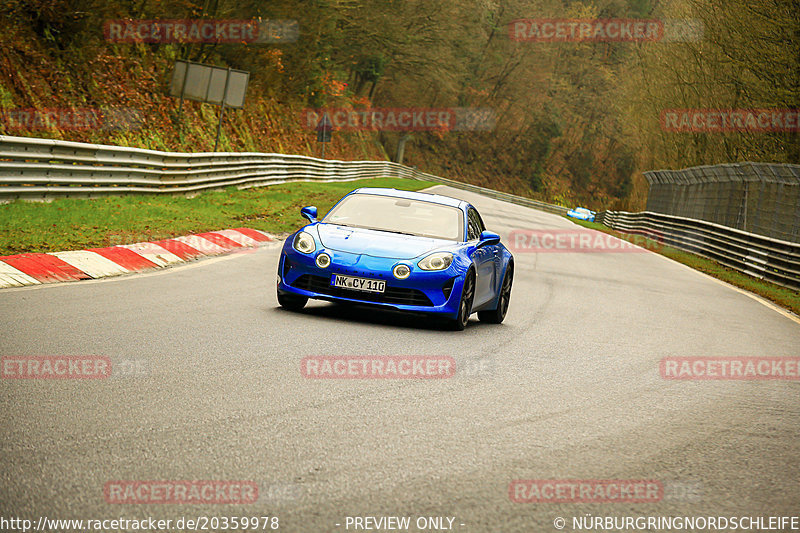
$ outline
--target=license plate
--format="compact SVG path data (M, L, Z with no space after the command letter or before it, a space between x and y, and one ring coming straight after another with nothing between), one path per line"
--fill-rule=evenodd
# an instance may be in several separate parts
M337 275L333 274L331 280L331 285L335 287L375 293L383 293L385 290L385 282L386 281L346 276Z

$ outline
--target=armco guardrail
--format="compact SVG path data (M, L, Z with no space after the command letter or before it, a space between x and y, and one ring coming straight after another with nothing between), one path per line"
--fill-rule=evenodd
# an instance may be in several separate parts
M634 213L606 211L597 214L596 221L616 230L647 235L670 246L706 257L729 267L760 279L764 279L791 289L800 290L800 244L771 238L704 221L648 212Z
M646 210L650 212L702 220L777 239L800 243L800 164L786 164L745 162L741 163L701 166L678 170L660 170L643 172L649 184Z
M264 153L177 153L25 137L0 136L0 201L19 199L46 199L58 197L92 197L129 194L183 194L195 191L233 186L244 188L278 184L293 181L340 181L382 177L399 177L437 182L521 205L564 215L566 208L420 172L413 168L387 161L336 161L296 155Z

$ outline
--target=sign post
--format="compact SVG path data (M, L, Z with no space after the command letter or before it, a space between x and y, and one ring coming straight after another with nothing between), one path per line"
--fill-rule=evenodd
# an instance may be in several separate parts
M228 91L228 87L230 79L230 73L232 69L228 68L225 85L224 92L225 98L222 99L220 103L220 111L217 131L215 143L214 152L217 152L221 130L222 121L225 109L225 101L227 97Z
M317 140L322 146L322 153L321 158L325 159L325 144L331 142L331 135L333 128L332 123L327 113L325 113L316 126L317 134Z
M185 75L185 71L186 65L180 65L176 64L175 68L176 72L181 66L184 68L184 72L183 79L181 83L181 88L179 98L178 120L178 124L180 136L180 140L182 143L183 139L182 112L186 85L188 77ZM174 73L173 76L177 76L177 73Z
M176 61L170 88L170 95L180 99L179 110L179 121L181 117L184 99L219 105L220 110L214 151L217 151L221 132L221 126L225 108L240 108L244 106L246 92L249 81L249 72L245 71L202 64L181 60Z

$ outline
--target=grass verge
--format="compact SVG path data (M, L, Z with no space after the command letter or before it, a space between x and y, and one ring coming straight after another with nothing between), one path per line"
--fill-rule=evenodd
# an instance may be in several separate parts
M800 315L800 292L763 280L758 279L732 269L710 259L688 252L683 251L642 237L618 232L602 224L569 218L570 221L585 227L611 234L621 239L630 241L711 276L758 295Z
M131 195L84 199L58 199L48 202L17 201L0 205L0 255L30 252L49 252L108 246L163 239L187 234L238 227L248 227L277 234L294 231L307 222L298 215L301 206L316 205L321 215L327 212L340 197L358 187L391 187L408 190L418 190L429 187L436 183L394 178L377 178L346 182L298 182L241 190L231 187L221 191L205 191L191 198L180 196Z

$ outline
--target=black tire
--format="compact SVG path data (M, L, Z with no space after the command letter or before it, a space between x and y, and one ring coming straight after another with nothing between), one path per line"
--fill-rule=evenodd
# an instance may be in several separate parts
M303 309L307 302L309 298L301 296L290 294L283 294L279 292L277 295L278 302L280 306L286 309L294 311L298 311Z
M504 276L496 309L491 310L479 311L478 316L480 321L493 324L497 324L502 323L506 315L510 301L511 290L513 281L514 267L513 262L510 262L507 267Z
M469 318L472 313L472 306L474 298L475 284L475 274L473 270L468 270L462 290L462 294L459 305L459 312L457 317L449 323L451 329L457 331L462 331L466 328Z

